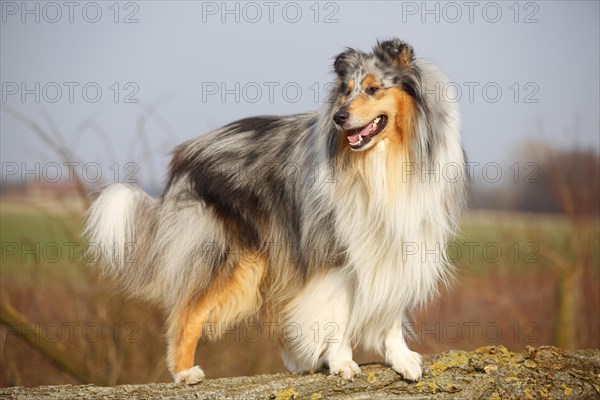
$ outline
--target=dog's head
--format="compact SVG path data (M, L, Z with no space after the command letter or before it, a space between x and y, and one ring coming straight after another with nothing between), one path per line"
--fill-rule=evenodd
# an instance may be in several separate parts
M401 142L407 139L413 124L415 105L418 100L418 69L415 65L414 53L412 47L398 38L377 43L370 54L352 49L348 49L336 57L334 64L334 70L337 76L336 87L333 98L333 120L336 127L346 139L348 146L355 151L364 151L373 147L379 142L387 140Z

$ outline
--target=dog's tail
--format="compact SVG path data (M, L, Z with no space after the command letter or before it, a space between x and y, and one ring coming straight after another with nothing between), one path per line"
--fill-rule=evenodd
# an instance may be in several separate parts
M157 268L150 256L154 237L153 218L158 206L158 202L139 189L123 184L114 184L107 187L94 202L89 210L85 221L84 234L88 241L86 259L94 264L99 266L102 274L113 278L128 294L148 300L158 300L161 291L157 285Z

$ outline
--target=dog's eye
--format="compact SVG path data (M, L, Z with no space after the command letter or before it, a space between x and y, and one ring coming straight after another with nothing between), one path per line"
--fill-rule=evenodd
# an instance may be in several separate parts
M365 92L369 95L374 95L379 89L378 87L374 86L370 86L366 88Z

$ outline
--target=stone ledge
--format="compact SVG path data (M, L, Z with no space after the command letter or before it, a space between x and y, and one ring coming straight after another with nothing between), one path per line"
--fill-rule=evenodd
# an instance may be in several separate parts
M308 374L297 374L285 373L244 377L209 379L196 386L170 384L122 385L113 387L103 387L91 385L75 386L43 386L31 388L13 387L0 389L0 399L75 399L90 398L119 399L123 398L138 399L256 399L387 399L391 398L412 399L541 399L585 399L600 398L600 349L568 351L554 347L544 346L538 348L528 347L526 351L514 353L501 346L490 346L471 351L452 351L424 356L424 375L420 382L414 383L403 380L391 368L378 364L361 365L362 374L349 383L323 372Z

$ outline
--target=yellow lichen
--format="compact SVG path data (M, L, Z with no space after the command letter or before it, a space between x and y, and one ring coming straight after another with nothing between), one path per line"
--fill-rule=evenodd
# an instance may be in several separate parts
M456 354L452 353L445 357L440 361L439 361L431 365L430 369L433 376L437 376L449 368L468 365L469 361L468 357L464 353L460 353Z
M535 399L536 397L534 392L529 388L525 388L524 393L527 399Z
M433 381L427 383L430 389L432 389L433 393L437 393L436 392L439 388L437 384Z
M376 383L378 379L376 375L372 372L368 373L367 382L370 384Z
M277 392L275 399L276 400L291 400L297 398L300 394L293 389L295 388L290 387L290 388Z
M447 367L451 367L468 365L469 360L467 356L463 353L458 353L460 354L452 355L448 361L447 366Z
M311 400L322 400L323 398L323 396L319 393L313 393L311 396Z
M565 395L570 396L572 394L573 390L573 389L569 387L564 384L563 383L561 387L563 388L564 392Z
M437 362L431 365L430 370L431 368L431 374L434 376L438 376L448 368L445 363L441 362Z
M506 382L519 381L519 378L515 376L513 376L505 378L505 380Z

